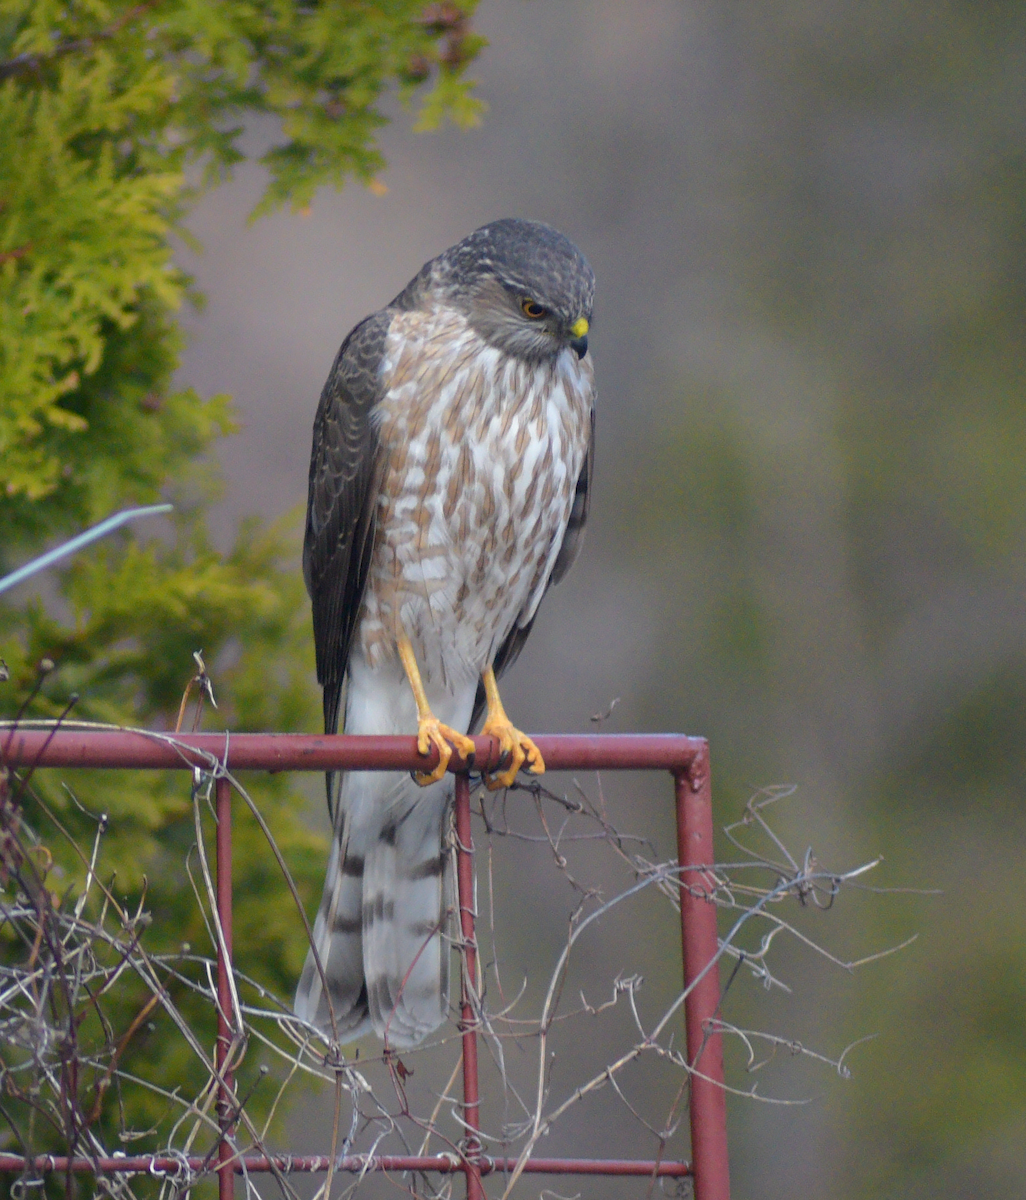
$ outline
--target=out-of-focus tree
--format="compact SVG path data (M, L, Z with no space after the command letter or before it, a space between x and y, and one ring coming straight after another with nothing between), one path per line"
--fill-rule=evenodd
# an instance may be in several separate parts
M468 26L473 2L425 5L421 0L377 4L264 2L223 4L0 0L0 572L37 552L45 543L129 505L171 499L176 513L161 538L142 543L128 532L90 549L59 575L47 599L6 597L0 611L0 651L11 673L0 686L0 712L13 717L44 656L56 662L27 715L53 717L78 693L74 717L172 729L194 650L204 650L221 708L207 711L207 727L287 730L310 727L315 718L305 598L299 578L294 526L243 525L228 553L219 553L208 536L205 513L218 488L210 447L232 429L231 400L171 387L182 341L174 313L191 297L189 280L174 264L171 245L192 202L243 159L243 127L257 118L278 132L261 158L269 182L254 216L286 204L302 209L319 187L353 178L372 185L383 163L375 141L389 94L416 106L419 126L473 122L478 110L463 71L483 44ZM194 826L185 777L96 772L73 780L74 798L54 779L37 774L32 784L71 835L88 849L101 811L109 817L99 868L119 896L140 898L156 919L145 936L151 953L206 940L184 865ZM238 937L262 948L254 970L261 982L288 996L305 952L300 925L258 834L241 820L237 839ZM254 793L307 899L319 885L324 848L294 813L301 799L277 776L254 783ZM119 1051L121 1067L166 1086L195 1074L196 1063L143 1024ZM54 858L47 885L69 905L86 867L29 802L27 813ZM110 1136L166 1118L166 1102L124 1093L120 1110L112 1088L100 1119ZM115 1036L130 1028L145 998L129 977L104 1003ZM213 1012L196 1011L198 1036L211 1044ZM53 1135L37 1124L35 1150L53 1145ZM67 1101L92 1106L92 1093Z
M664 646L679 646L652 684L653 712L687 680L686 723L714 738L718 794L729 813L759 784L795 778L817 836L842 828L868 855L884 852L888 883L942 888L943 898L879 902L866 926L848 929L861 947L881 945L917 928L921 940L903 955L855 975L843 1019L832 1010L830 1028L879 1035L849 1060L858 1080L829 1100L850 1152L837 1166L835 1196L1004 1195L1021 1174L1009 1153L1026 1127L1026 939L1022 801L1026 730L1026 403L1026 78L1022 70L1026 10L1016 3L951 3L730 5L715 17L737 60L744 140L721 147L733 177L735 343L692 380L633 477L654 481L630 530L630 542L667 571Z

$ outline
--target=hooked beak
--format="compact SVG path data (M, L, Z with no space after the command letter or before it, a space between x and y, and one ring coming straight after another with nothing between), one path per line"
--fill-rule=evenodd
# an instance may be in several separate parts
M569 342L580 360L587 353L588 341L589 322L586 318L580 317L569 327L569 331L573 336Z

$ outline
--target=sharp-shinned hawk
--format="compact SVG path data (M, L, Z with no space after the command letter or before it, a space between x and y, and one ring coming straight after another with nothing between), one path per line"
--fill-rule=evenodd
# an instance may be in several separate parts
M595 278L584 256L566 237L544 224L505 218L484 226L428 263L390 304L359 323L345 339L324 387L314 424L304 555L304 575L312 600L318 678L323 688L325 731L336 732L345 681L344 730L350 734L416 734L422 754L439 747L438 769L419 775L350 771L332 785L334 837L314 938L327 980L327 997L311 952L302 973L295 1004L297 1015L329 1031L328 999L344 1042L372 1029L398 1049L414 1045L445 1020L448 982L446 821L453 792L452 776L443 774L454 744L466 755L474 750L467 733L485 712L483 732L494 735L511 758L509 768L486 782L508 787L522 765L544 771L541 754L505 715L495 680L519 655L547 587L562 578L577 555L588 510L594 450L594 377L587 351Z

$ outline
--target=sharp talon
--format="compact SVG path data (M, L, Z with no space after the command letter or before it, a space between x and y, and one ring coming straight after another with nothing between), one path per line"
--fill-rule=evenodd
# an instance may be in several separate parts
M476 751L474 739L446 726L443 726L445 735L464 759L472 759Z
M546 767L543 757L535 744L529 739L525 739L525 748L527 748L528 769L531 773L539 775L545 773Z
M505 770L492 776L484 775L485 786L492 791L512 786L520 770L526 763L528 770L535 774L542 774L545 769L544 761L538 748L528 736L515 728L509 721L494 720L488 719L482 730L483 734L496 737L499 742L501 755L511 755L511 762Z
M413 772L413 779L422 787L438 781L445 773L453 753L453 746L458 749L462 757L467 758L473 754L475 747L472 739L437 720L437 718L432 717L420 720L418 728L418 751L425 756L429 754L431 746L437 747L439 755L438 765L431 772Z

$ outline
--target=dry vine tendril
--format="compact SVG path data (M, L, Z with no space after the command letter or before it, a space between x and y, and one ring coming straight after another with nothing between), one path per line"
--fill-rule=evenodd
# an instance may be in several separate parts
M629 1121L636 1157L687 1157L683 1129L691 1070L678 1033L684 994L661 977L646 983L633 946L592 936L624 910L650 938L676 939L680 884L699 888L733 917L721 947L728 991L741 970L773 989L787 986L771 966L774 943L788 937L842 968L861 966L892 949L847 962L815 941L801 924L802 915L829 908L842 889L857 887L876 862L839 872L822 869L811 851L793 855L769 822L769 810L791 793L773 788L750 800L742 818L724 831L739 855L691 880L646 837L617 827L599 778L592 792L578 785L564 795L537 781L502 793L477 792L478 972L469 989L484 1053L482 1153L523 1163L570 1112L608 1093ZM146 890L127 905L104 880L103 844L110 822L100 814L91 843L78 849L83 879L74 887L54 877L47 842L63 834L61 822L25 778L0 777L0 918L5 945L0 982L0 1118L7 1126L3 1149L30 1157L41 1150L98 1158L126 1152L156 1155L163 1161L154 1175L111 1174L105 1186L117 1196L177 1196L217 1168L217 1076L210 1051L189 1024L194 1003L215 1003L218 922L210 860L212 788L221 767L193 772L193 839L184 864L208 933L204 953L183 944L175 954L149 954ZM334 1048L246 972L246 959L260 949L237 944L232 996L230 1063L237 1075L230 1103L235 1155L282 1153L273 1120L306 1079L329 1084L332 1155L443 1154L457 1162L467 1134L456 1089L460 1064L455 1019L435 1041L399 1058L386 1048L358 1058L353 1047ZM202 1083L194 1091L141 1078L124 1068L125 1049L156 1021L199 1064ZM805 1058L846 1076L848 1051L831 1058L780 1034L745 1029L721 1015L715 1028L740 1046L749 1071L758 1071L777 1052ZM115 1123L116 1141L105 1138L101 1113L117 1112L129 1088L160 1096L164 1114L150 1130ZM453 1195L452 1175L408 1176L402 1186L418 1197ZM285 1170L269 1180L243 1173L246 1195L296 1195ZM502 903L499 875L525 862L532 873L517 876L523 908ZM128 1015L113 1002L130 980L141 985L142 1001ZM332 1195L358 1191L363 1176L335 1172ZM28 1196L40 1178L26 1171L19 1185ZM549 915L544 930L529 924L538 906ZM242 801L258 816L244 787L227 775ZM754 1084L730 1090L764 1101ZM501 1180L501 1194L509 1195L519 1170ZM756 833L769 848L764 852L749 842ZM260 1098L261 1117L252 1116L254 1095ZM174 745L174 735L146 734Z

